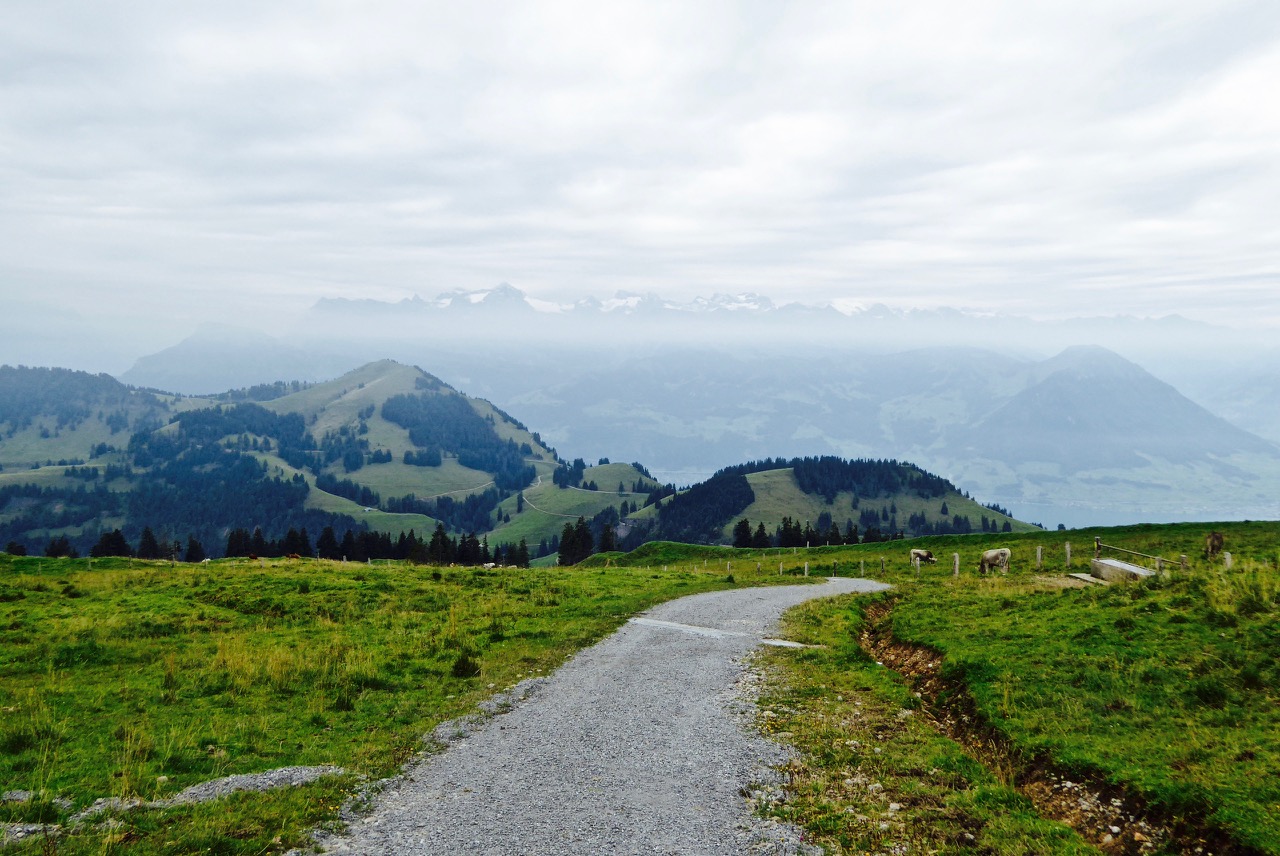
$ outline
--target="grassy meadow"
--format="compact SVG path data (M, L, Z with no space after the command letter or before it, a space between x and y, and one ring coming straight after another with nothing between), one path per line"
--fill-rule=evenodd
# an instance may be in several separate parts
M895 585L887 594L817 600L787 613L782 635L821 648L762 650L756 657L766 674L758 720L761 730L798 747L785 799L766 800L763 811L799 824L830 853L1174 853L1191 852L1280 854L1280 523L1225 523L940 537L844 547L752 550L652 542L628 554L597 554L576 568L486 569L299 561L220 561L202 566L132 561L0 558L0 790L32 790L35 801L0 803L0 821L62 820L100 796L159 798L213 777L300 764L336 764L349 774L267 794L243 794L211 804L120 814L119 823L11 845L14 853L274 853L305 844L307 829L332 824L362 779L389 775L422 746L422 735L520 679L545 673L643 608L682 594L810 577L866 575ZM1111 545L1190 563L1142 583L1079 585L1066 573L1087 571L1095 534ZM1045 793L1063 783L1081 783L1121 814L1073 815ZM996 545L1013 550L1009 574L976 575L980 551ZM1204 533L1223 531L1234 567L1202 556ZM916 570L907 559L910 547L931 549L940 562Z
M924 499L909 490L889 499L861 499L857 507L853 506L854 496L851 491L841 491L830 504L821 495L803 493L797 482L792 468L786 468L748 474L747 479L757 499L723 527L722 536L732 542L733 527L739 519L746 518L754 524L765 521L767 530L772 533L785 515L803 522L815 522L822 513L829 513L842 532L849 518L857 525L862 508L879 510L892 504L896 507L895 518L904 530L911 514L921 513L933 522L956 515L967 515L976 529L984 515L1001 527L1007 520L1014 532L1028 532L1037 528L1030 524L1007 517L957 493L941 498ZM948 505L948 515L941 515L940 506Z
M304 844L307 829L336 821L339 807L362 779L388 776L422 746L422 737L440 722L474 711L476 702L521 680L551 671L573 652L607 634L638 610L679 595L778 579L739 568L732 583L721 566L541 569L436 568L396 563L222 560L199 566L119 559L60 560L0 556L0 791L36 793L32 802L0 802L0 822L59 821L101 797L157 799L212 778L294 765L338 764L349 775L264 794L243 794L211 805L125 813L112 828L86 827L58 838L55 852L269 853ZM12 853L47 852L48 839L12 844Z
M778 557L790 568L802 560L843 574L861 569L896 586L883 595L814 601L787 615L788 638L825 646L800 652L769 650L760 655L772 678L762 700L762 727L797 745L804 756L791 770L792 799L773 808L775 815L803 824L829 852L1038 853L1120 852L1280 854L1280 523L1225 523L939 538L808 551ZM1106 544L1176 560L1186 554L1189 565L1140 583L1077 586L1066 573L1087 571L1095 534ZM1073 817L1061 783L1088 783L1107 803L1118 799L1125 810L1106 820ZM978 577L974 568L981 549L1009 545L1014 557L1009 574ZM1212 527L1224 533L1234 566L1202 556L1204 534ZM906 557L914 546L930 548L941 560L916 572ZM971 718L967 736L935 724ZM1128 820L1129 812L1151 820L1156 829ZM961 575L953 576L951 554L961 554ZM1074 545L1072 568L1065 567L1067 540ZM1073 822L1080 833L1050 819L1056 815ZM868 632L883 644L869 649Z
M583 483L596 482L599 489L594 491L578 488L561 488L552 482L554 467L550 462L530 461L539 474L539 481L524 490L523 511L517 511L519 500L514 494L499 505L498 512L510 518L488 533L489 544L506 543L516 544L524 538L531 550L536 550L540 540L560 533L566 523L574 523L579 516L589 519L609 506L617 507L623 502L643 504L648 494L631 492L634 482L639 481L651 486L657 484L629 464L608 464L589 467L584 472ZM616 490L620 482L626 489L622 494Z

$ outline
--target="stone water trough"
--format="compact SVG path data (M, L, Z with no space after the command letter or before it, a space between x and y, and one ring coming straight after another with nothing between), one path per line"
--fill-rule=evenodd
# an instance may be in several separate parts
M1172 560L1159 556L1153 556L1109 545L1102 544L1100 538L1095 538L1095 553L1090 565L1090 575L1094 578L1110 583L1145 579L1163 573L1168 566L1175 566L1185 569L1187 565L1187 555L1181 555L1178 560ZM1103 549L1127 554L1154 562L1156 566L1155 570L1131 562L1113 558L1103 558L1102 553Z
M1109 582L1116 582L1145 579L1156 575L1155 571L1119 559L1105 558L1093 558L1090 564L1090 575L1095 578Z

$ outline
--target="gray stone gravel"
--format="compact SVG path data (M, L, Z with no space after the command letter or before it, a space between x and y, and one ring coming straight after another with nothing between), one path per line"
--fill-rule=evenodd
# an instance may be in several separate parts
M653 608L594 647L579 653L551 677L522 684L490 705L491 714L439 728L436 735L449 748L418 761L372 797L370 812L353 818L347 832L317 839L329 854L469 854L539 856L554 854L788 854L808 852L795 829L754 817L746 794L777 779L772 768L786 761L785 751L750 728L751 699L743 696L746 656L759 645L783 610L810 598L885 588L868 580L834 579L824 584L735 590L688 597Z

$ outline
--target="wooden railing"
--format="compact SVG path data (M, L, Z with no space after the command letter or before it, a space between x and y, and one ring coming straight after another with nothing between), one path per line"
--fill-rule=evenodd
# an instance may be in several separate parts
M1163 572L1165 564L1176 565L1183 570L1187 569L1188 555L1182 554L1178 560L1167 559L1163 557L1150 555L1111 545L1102 544L1100 537L1095 537L1095 558L1102 559L1102 550L1106 549L1112 551L1140 557L1155 562L1155 571Z

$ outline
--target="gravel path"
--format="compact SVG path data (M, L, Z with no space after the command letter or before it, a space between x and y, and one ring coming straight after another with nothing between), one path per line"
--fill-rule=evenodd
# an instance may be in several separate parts
M736 590L687 597L650 609L595 646L580 653L550 677L517 688L524 699L450 747L415 764L376 797L371 813L355 819L346 834L320 841L330 854L651 854L799 853L796 830L754 818L742 789L773 778L770 767L784 762L786 752L747 727L752 704L743 698L744 657L762 641L783 610L810 598L885 588L868 580L835 579L825 584Z

